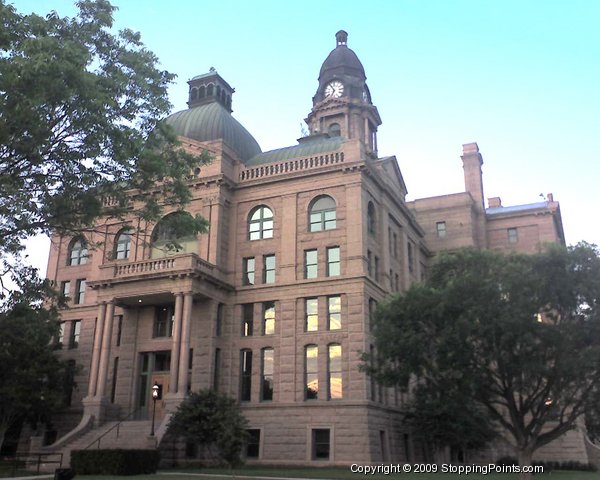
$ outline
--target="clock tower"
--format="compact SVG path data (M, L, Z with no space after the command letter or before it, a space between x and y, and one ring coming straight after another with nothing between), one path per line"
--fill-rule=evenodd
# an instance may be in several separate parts
M311 135L326 134L331 137L339 136L349 139L359 139L362 143L367 154L373 157L377 157L377 128L382 123L377 109L372 103L363 66L357 56L347 45L348 34L342 30L336 33L336 46L330 53L322 65L319 76L319 85L313 100L313 107L306 120Z

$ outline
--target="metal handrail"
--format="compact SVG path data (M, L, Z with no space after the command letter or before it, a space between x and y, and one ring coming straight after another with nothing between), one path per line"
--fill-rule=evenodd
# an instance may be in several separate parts
M88 446L83 449L86 450L93 446L97 441L97 448L100 448L100 443L101 439L111 432L116 428L117 430L117 439L119 435L119 429L121 424L135 414L144 408L144 405L130 411L125 417L120 420L108 430L101 435L96 439L94 439Z
M18 469L19 462L23 462L24 466L27 468L28 465L36 465L36 473L40 474L40 468L42 464L58 464L60 469L62 467L63 457L63 453L59 452L44 453L36 452L21 454L16 454L12 458L13 462L13 466L12 470L14 476ZM42 460L42 457L48 457L50 456L54 456L58 457L58 460Z

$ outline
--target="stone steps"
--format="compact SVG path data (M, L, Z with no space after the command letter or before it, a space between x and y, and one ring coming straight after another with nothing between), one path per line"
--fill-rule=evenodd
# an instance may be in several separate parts
M151 425L151 421L126 421L122 422L116 427L118 422L108 422L97 428L95 428L56 451L63 454L63 467L70 465L70 455L72 450L95 449L142 449L155 448L155 444L152 437L150 437Z

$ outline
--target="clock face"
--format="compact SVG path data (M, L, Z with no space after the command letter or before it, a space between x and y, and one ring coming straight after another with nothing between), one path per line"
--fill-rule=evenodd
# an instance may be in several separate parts
M325 88L325 96L328 98L337 98L341 97L344 91L344 87L342 83L338 80L334 80L328 84Z

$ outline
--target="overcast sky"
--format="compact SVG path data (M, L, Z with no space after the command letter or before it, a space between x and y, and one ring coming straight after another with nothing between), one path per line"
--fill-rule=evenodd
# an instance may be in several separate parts
M464 143L477 142L484 159L484 196L500 196L504 206L542 201L540 194L552 193L560 205L568 244L584 240L600 245L600 225L591 214L597 200L597 184L600 178L600 1L555 0L449 1L412 0L378 1L233 1L117 0L116 27L140 30L144 43L159 56L161 67L179 75L169 92L175 111L186 108L187 80L214 67L236 90L233 100L234 116L254 135L264 151L295 144L311 106L320 66L335 44L335 33L342 28L349 33L348 44L364 65L373 102L377 106L383 122L378 134L380 155L396 155L409 191L409 199L464 191L461 151ZM13 2L20 13L57 11L61 15L74 15L73 2L22 0ZM48 242L38 241L30 250L33 261L45 269Z

